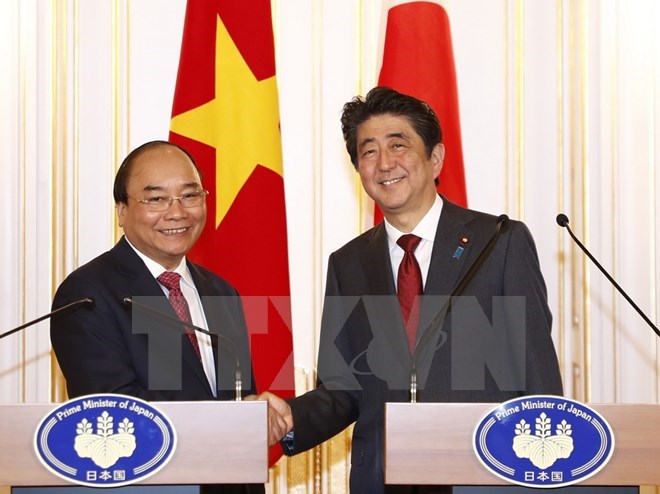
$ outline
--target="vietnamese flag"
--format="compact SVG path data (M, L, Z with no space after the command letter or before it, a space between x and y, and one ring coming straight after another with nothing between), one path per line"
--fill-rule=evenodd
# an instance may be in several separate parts
M269 390L285 398L294 396L294 384L287 237L281 142L270 0L188 0L187 5L178 73L173 104L170 139L184 147L194 156L203 176L203 183L209 191L207 224L200 238L187 257L221 276L234 285L242 296L248 325L256 384L259 392ZM271 452L271 465L282 454L277 445Z
M388 9L382 63L378 83L427 102L436 113L440 121L446 153L438 190L451 201L467 207L467 198L463 160L457 86L449 20L446 12L442 6L432 1L385 1L383 7ZM376 223L382 219L382 213L377 209L375 216Z

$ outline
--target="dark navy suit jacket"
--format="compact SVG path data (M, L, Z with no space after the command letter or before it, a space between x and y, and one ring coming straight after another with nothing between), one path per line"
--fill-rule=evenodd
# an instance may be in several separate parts
M119 393L151 401L234 400L235 360L223 337L231 340L237 349L241 363L243 394L254 393L256 389L252 375L247 331L240 296L229 283L198 265L187 262L201 300L209 329L219 335L212 338L215 361L220 363L217 369L218 393L214 398L202 366L182 328L159 320L122 304L127 295L177 319L176 315L158 283L140 258L123 237L112 249L72 272L59 287L53 300L53 309L85 297L94 298L94 308L78 308L53 318L51 322L51 342L66 381L70 398L93 393ZM234 493L264 493L263 485L238 486L202 486L203 492ZM213 427L213 424L200 424L200 427Z
M121 393L149 400L210 400L214 398L204 371L189 342L182 334L182 328L143 314L132 317L133 311L122 303L124 297L129 296L155 307L176 319L176 315L164 295L161 287L126 240L122 238L115 247L71 273L57 290L53 303L54 309L80 298L89 297L94 299L95 305L92 309L80 308L53 319L51 323L51 338L54 350L67 382L67 387L70 397L93 393ZM210 330L230 339L239 349L245 380L243 386L247 393L252 390L248 338L240 298L232 286L217 276L190 261L188 265L199 293ZM215 358L220 362L219 399L233 399L233 360L220 340L220 352L218 356L218 338L213 336ZM167 357L177 355L178 361L158 362L158 348L173 341L179 348L161 348ZM168 372L173 379L171 389L151 389L150 379L162 388ZM153 372L160 372L159 376L149 376L150 358ZM180 378L171 372L172 367L180 368Z

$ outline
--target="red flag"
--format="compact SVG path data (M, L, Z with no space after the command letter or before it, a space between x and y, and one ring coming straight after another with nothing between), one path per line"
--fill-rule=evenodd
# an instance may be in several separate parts
M456 76L449 20L444 8L438 4L430 1L402 2L388 9L382 65L378 83L427 102L435 111L441 123L446 154L438 188L449 200L463 206L467 206L467 197L463 161ZM382 218L382 213L376 207L375 220L377 224Z
M294 384L287 240L282 158L270 0L188 0L177 80L173 104L170 139L191 152L201 170L204 184L209 190L207 224L200 238L187 257L220 275L235 286L242 296L249 330L255 378L259 392L269 390L283 397L294 397ZM281 449L271 449L271 465L281 456Z

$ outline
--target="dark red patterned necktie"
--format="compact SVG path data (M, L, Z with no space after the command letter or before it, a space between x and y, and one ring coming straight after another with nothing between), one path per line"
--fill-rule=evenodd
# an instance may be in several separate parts
M420 267L415 257L414 252L421 241L420 237L411 234L407 234L400 237L396 242L405 252L402 260L399 266L397 284L397 292L407 336L410 350L414 350L417 328L419 320L421 296L423 292L423 287L421 271Z
M169 290L169 301L180 320L184 322L192 323L192 320L188 304L180 288L180 280L181 276L177 273L167 271L158 276L157 280L166 288ZM185 326L185 330L196 354L201 363L201 354L196 334L192 328Z

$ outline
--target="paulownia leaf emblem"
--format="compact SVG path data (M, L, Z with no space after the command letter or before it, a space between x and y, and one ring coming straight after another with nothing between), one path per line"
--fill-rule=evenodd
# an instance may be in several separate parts
M96 434L94 434L92 424L84 418L77 426L74 448L81 458L90 458L99 468L108 468L112 466L122 457L131 457L136 447L136 440L134 434L134 424L125 418L118 426L116 434L114 431L113 418L106 410L97 419L97 425Z
M535 435L531 434L530 425L524 419L517 423L515 429L515 436L513 440L513 449L519 458L528 458L538 469L545 469L550 467L559 459L569 458L573 450L573 443L571 425L564 420L556 426L555 435L552 435L551 420L544 412L535 420Z

